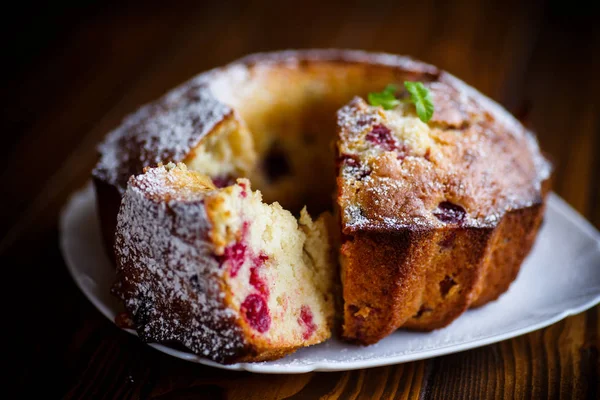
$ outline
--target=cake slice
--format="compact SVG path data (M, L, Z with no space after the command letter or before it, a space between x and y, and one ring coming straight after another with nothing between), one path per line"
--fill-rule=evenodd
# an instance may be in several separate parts
M541 156L535 137L499 106L456 79L443 73L437 82L424 83L435 104L434 116L427 122L422 122L404 90L395 93L399 104L391 109L368 105L362 98L356 98L338 112L338 191L337 204L340 212L343 241L340 252L344 307L344 338L364 344L374 343L401 327L422 330L431 330L446 326L468 308L485 304L505 292L518 273L521 263L530 250L543 217L544 198L549 189L550 164Z
M319 343L330 337L334 311L333 282L335 273L326 225L329 216L325 214L315 221L303 209L299 221L277 203L263 204L260 192L252 191L248 179L238 179L236 184L217 189L209 178L190 170L183 164L150 168L130 179L119 214L115 240L117 275L114 292L123 302L137 332L144 341L180 345L202 356L221 362L268 360L281 357L302 347Z

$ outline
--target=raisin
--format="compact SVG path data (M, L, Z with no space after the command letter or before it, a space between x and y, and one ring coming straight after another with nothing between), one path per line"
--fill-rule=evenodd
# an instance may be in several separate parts
M466 212L464 208L451 202L445 201L439 204L437 209L433 213L439 220L445 223L459 223L463 221L466 215Z
M366 136L366 140L383 148L384 150L391 151L397 148L397 144L396 140L393 136L391 130L385 126L381 124L374 126L370 132Z

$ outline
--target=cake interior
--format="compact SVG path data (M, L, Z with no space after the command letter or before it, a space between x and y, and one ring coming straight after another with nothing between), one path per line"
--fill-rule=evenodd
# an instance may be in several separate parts
M367 66L349 62L320 62L316 63L259 65L250 66L247 75L228 70L213 81L211 88L217 98L234 109L234 114L230 118L236 123L228 123L213 131L185 161L190 168L211 176L217 185L232 182L234 177L249 177L256 188L262 192L266 202L278 201L283 207L296 214L305 206L314 215L332 208L332 196L335 190L335 157L333 151L333 143L336 131L336 111L355 96L366 96L369 92L382 90L387 84L415 78L413 74L393 70L387 67ZM222 157L206 154L209 149L205 142L218 143ZM241 155L241 161L235 161Z
M199 189L207 191L204 201L211 228L209 233L215 257L220 261L224 277L225 302L241 316L240 322L256 347L265 349L276 348L280 351L321 342L329 337L334 313L332 288L335 271L332 262L330 243L326 228L328 214L324 214L314 222L304 209L298 220L277 203L264 204L260 191L251 191L250 182L246 179L238 179L237 183L221 189ZM201 175L181 165L171 168L170 172L176 181L184 182Z

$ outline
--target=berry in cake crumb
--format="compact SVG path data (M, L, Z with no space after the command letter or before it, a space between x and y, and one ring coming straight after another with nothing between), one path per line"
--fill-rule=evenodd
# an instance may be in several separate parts
M316 331L317 327L313 320L313 315L309 307L304 304L301 308L300 316L298 319L298 323L304 328L303 337L304 340L308 340L312 335Z
M439 204L437 209L433 213L439 220L445 223L458 223L462 222L465 217L466 213L464 208L451 202L445 201Z
M244 301L241 306L241 311L244 317L251 327L260 333L264 333L269 330L271 320L267 304L264 298L258 294L250 294Z
M344 154L339 159L339 165L347 167L352 172L350 172L353 177L358 180L362 180L362 179L370 174L372 170L368 166L364 166L356 155Z
M250 284L254 287L261 293L267 297L269 296L269 289L268 285L260 275L259 270L263 267L265 262L270 258L264 253L253 259L253 264L250 270L250 276L249 280Z
M220 176L212 178L213 184L218 188L223 188L231 185L235 183L235 181L231 176L227 175L223 176Z
M229 273L231 277L235 277L239 271L243 264L246 258L247 246L240 242L236 242L224 249L223 262L228 261L230 266Z
M371 131L366 134L366 140L377 145L381 147L385 150L390 151L396 149L397 145L395 138L394 138L390 129L384 125L378 124L373 127Z
M248 193L247 192L247 186L245 182L240 182L239 185L242 189L242 190L240 194L242 198L246 198Z

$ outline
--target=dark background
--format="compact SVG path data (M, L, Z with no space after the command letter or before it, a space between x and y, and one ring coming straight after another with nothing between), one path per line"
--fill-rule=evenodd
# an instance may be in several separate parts
M383 394L450 398L483 397L599 397L598 308L523 337L463 353L404 365L356 372L269 377L225 372L188 364L153 351L107 322L80 294L68 276L58 248L57 216L69 193L85 183L96 158L95 145L126 114L197 73L252 52L291 48L344 47L407 54L440 66L494 98L527 122L538 134L542 147L556 163L555 190L596 226L600 228L600 34L598 14L583 1L363 1L262 1L240 2L214 0L209 2L141 2L83 1L72 7L68 2L24 2L2 6L1 27L3 77L1 119L3 123L0 180L0 265L4 271L4 332L8 334L6 362L10 369L9 382L25 394L43 390L43 398L211 398L226 394L232 397L279 398L294 394L301 398L338 391L344 399L355 392L367 397L381 389Z

